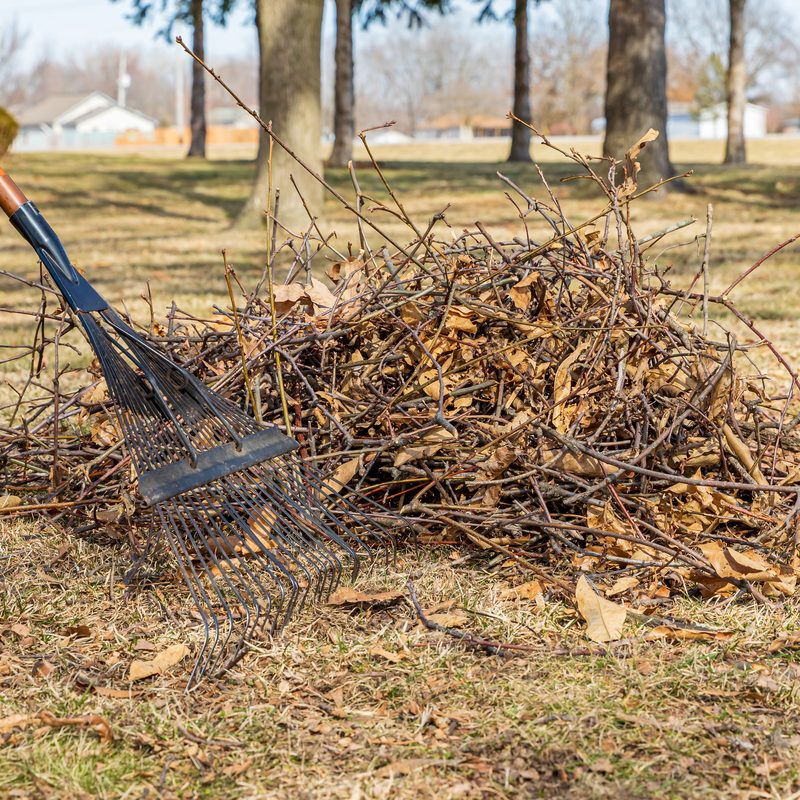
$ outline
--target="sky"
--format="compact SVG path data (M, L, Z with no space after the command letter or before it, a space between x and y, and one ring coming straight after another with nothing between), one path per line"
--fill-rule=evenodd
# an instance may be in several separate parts
M167 53L171 49L177 53L177 46L155 38L160 26L155 22L147 22L141 27L134 26L126 17L131 7L130 0L118 0L113 3L109 0L0 0L0 26L15 19L28 36L24 59L30 62L48 48L58 55L68 50L83 50L95 44L116 44L137 47L160 47ZM248 3L242 3L240 10L235 11L225 28L209 25L207 33L207 51L210 57L251 52L256 53L255 31ZM176 25L175 33L186 36L189 31Z

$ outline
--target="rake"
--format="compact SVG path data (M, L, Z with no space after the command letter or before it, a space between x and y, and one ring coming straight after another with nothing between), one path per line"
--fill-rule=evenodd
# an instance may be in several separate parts
M374 561L375 545L391 546L393 537L379 519L386 511L361 493L341 494L298 453L299 443L273 426L262 427L233 403L213 391L134 331L72 265L62 244L33 202L29 201L11 178L0 168L0 206L22 237L31 245L79 321L100 364L138 479L139 494L155 513L203 623L204 637L186 688L196 686L205 676L218 676L240 659L255 636L278 632L305 601L323 599L337 584L348 565L355 578L362 560Z

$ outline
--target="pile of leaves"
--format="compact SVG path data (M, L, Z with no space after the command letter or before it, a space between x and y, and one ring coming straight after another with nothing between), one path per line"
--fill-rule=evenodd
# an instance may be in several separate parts
M758 600L794 594L798 572L797 527L800 438L794 435L790 393L775 398L747 356L755 341L770 352L795 387L798 379L786 362L724 295L674 288L647 263L647 251L671 230L640 239L629 228L628 206L644 193L636 184L638 154L648 137L631 149L623 169L610 163L606 178L585 158L571 154L608 199L594 219L577 226L565 218L555 197L536 201L507 179L520 219L520 236L499 242L483 227L438 238L436 217L424 231L410 221L391 190L392 212L414 232L412 244L368 247L365 228L373 225L358 199L353 208L361 227L361 249L338 255L312 222L307 232L270 249L266 271L256 287L243 287L229 268L230 304L211 321L195 319L173 308L165 324L152 323L145 333L177 359L261 421L286 428L335 485L369 494L428 545L471 545L521 567L543 588L572 596L577 585L583 606L599 606L598 589L609 597L667 598L678 590L719 597L747 592ZM136 501L135 482L102 380L89 368L79 390L20 402L24 421L2 430L5 503L15 512L38 510L133 539L146 518ZM708 323L708 306L721 303L749 332L743 345L730 330ZM705 317L692 321L689 312L701 309ZM317 266L325 260L327 281ZM60 328L71 325L64 311Z

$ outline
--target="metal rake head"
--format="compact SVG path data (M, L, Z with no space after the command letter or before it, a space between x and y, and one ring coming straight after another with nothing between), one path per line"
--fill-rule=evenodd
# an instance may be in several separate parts
M380 520L384 510L362 494L343 495L326 483L323 476L297 452L299 444L273 427L265 429L229 401L208 389L202 382L169 360L112 312L102 312L99 320L90 314L79 315L101 364L139 479L140 492L153 507L198 610L205 634L188 686L229 669L247 650L249 642L260 635L279 631L306 600L320 600L333 590L346 570L356 577L362 561L373 562L377 544L385 553L393 538Z

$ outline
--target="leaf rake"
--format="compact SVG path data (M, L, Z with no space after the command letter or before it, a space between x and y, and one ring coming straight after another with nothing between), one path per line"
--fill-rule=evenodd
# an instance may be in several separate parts
M36 253L82 326L99 361L138 478L139 494L154 510L202 621L205 634L186 688L193 688L205 677L219 675L240 659L255 636L280 630L305 601L322 599L333 590L348 567L355 578L363 561L373 562L376 550L393 545L393 537L379 519L387 512L360 492L346 496L331 489L320 472L298 454L299 443L273 426L265 427L168 358L120 317L71 263L58 237L33 203L29 201L7 173L0 169L0 207Z

